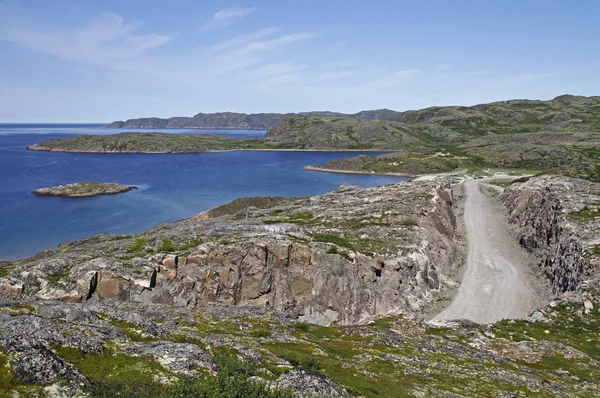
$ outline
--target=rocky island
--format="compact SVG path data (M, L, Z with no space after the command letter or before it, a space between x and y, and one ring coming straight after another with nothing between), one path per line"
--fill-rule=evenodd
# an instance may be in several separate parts
M32 194L39 196L50 196L74 198L78 198L91 197L103 195L110 195L128 192L137 189L137 187L113 183L82 182L80 182L82 183L76 183L46 188L42 188L32 191Z

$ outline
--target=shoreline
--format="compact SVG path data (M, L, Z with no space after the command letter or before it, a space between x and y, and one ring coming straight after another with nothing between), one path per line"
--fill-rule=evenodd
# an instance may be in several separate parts
M193 151L112 151L106 150L102 151L90 150L75 150L55 149L43 147L34 148L35 144L27 147L26 150L45 152L74 153L107 154L146 154L150 155L155 154L189 154L210 153L247 151L260 151L295 152L337 152L342 153L346 152L350 153L359 152L382 152L389 153L398 152L398 150L384 149L292 149L284 148L280 149L274 148L265 148L261 149L253 148L225 149L212 149Z
M388 176L407 177L405 178L415 179L424 175L415 175L399 173L378 173L374 172L360 171L342 170L322 168L313 166L304 166L303 169L311 171L344 174L369 175Z
M226 127L134 127L128 126L120 127L107 125L103 125L98 128L115 129L128 129L151 130L161 129L176 130L221 130L225 131L229 130L244 131L266 131L271 128L256 128Z

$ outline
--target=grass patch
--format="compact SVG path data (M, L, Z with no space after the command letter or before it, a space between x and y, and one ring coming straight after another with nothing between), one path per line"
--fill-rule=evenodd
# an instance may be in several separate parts
M146 244L146 241L143 239L137 239L128 247L127 252L130 253L137 253L141 252L143 248Z
M170 240L163 240L161 244L158 249L159 252L167 252L167 253L176 251L176 249L172 241Z
M354 244L345 238L341 236L332 234L322 234L318 233L311 235L313 240L313 241L325 243L330 243L334 244L338 246L347 248L351 250L355 250Z
M582 222L590 222L600 218L600 203L596 203L592 205L586 205L582 210L574 212L570 212L568 215L572 220Z

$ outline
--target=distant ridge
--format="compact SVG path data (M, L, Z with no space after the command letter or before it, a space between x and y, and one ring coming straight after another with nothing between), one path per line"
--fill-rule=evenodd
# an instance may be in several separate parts
M323 117L356 118L368 120L383 120L392 121L396 119L400 113L392 110L384 109L379 110L363 111L354 114L347 114L325 111L304 112L296 114L292 113L285 114L273 113L262 113L250 114L230 112L206 113L200 113L192 117L173 117L165 119L156 117L144 118L130 119L126 121L115 121L106 126L109 128L174 128L223 129L247 129L266 130L274 126L283 118L287 116L304 115L308 116Z

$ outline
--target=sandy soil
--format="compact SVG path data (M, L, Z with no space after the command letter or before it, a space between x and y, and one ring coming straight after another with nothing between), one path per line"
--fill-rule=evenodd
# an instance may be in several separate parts
M480 323L490 323L507 318L523 318L536 308L539 298L532 286L536 286L533 277L527 270L528 257L524 250L519 247L510 236L507 224L498 203L486 196L480 189L480 183L487 184L487 179L465 181L465 217L468 245L468 254L465 274L457 295L448 307L432 319L433 324L458 319L467 319Z

